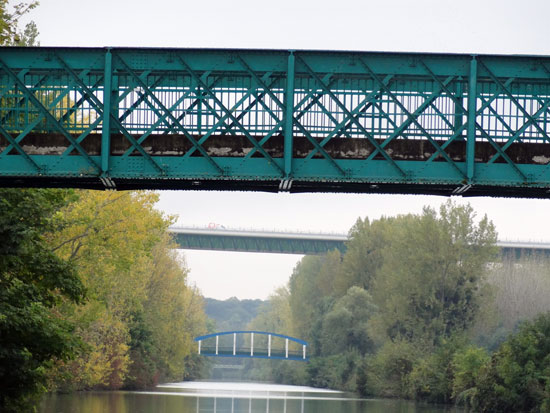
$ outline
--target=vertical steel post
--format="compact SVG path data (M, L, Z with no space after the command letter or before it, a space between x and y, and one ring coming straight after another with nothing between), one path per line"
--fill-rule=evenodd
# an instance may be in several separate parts
M477 61L475 56L472 56L472 59L470 63L469 88L468 93L468 132L466 150L466 155L467 173L468 183L470 184L474 176L475 150L476 128L477 91Z
M103 103L103 117L102 130L101 153L101 168L103 176L107 176L109 169L109 164L111 132L112 93L113 88L112 79L112 54L110 49L107 49L105 55L104 78Z
M235 357L236 353L236 333L233 333L233 354Z
M306 347L307 346L303 345L303 359L306 359Z
M197 128L199 136L202 135L202 94L201 87L197 85L197 101L198 99L197 108Z
M271 334L269 334L268 337L268 357L271 357Z
M200 356L201 352L201 340L199 340L198 343L198 353Z
M253 352L254 340L254 333L251 333L251 344L250 355L253 356Z
M285 358L288 358L288 346L289 342L288 338L285 338Z
M216 336L216 345L215 354L218 355L219 341L219 336Z
M295 69L295 57L292 51L291 51L288 57L287 76L285 100L284 127L284 165L285 179L290 179L292 174L293 139L293 124L294 102L294 91Z
M454 127L455 132L461 128L463 124L464 109L463 108L463 92L462 77L459 77L456 83L456 89L455 93L456 99L461 105L455 104Z

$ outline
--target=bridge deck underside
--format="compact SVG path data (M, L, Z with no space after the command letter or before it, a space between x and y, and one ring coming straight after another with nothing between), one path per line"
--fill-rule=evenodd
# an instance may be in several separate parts
M550 57L486 56L300 51L141 49L3 48L0 52L0 186L66 186L121 189L158 188L251 190L414 193L550 197Z

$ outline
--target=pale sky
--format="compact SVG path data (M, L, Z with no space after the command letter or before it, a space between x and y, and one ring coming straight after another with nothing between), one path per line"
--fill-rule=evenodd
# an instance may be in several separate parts
M271 2L256 0L177 1L173 0L41 0L41 4L30 16L37 23L42 46L95 46L248 48L348 50L550 55L550 1L546 0L361 0L322 1L318 0L282 0ZM403 213L419 213L424 205L438 206L445 201L443 197L340 194L270 194L239 192L199 192L167 191L161 193L160 210L179 215L179 224L205 226L212 222L232 227L347 232L358 216L375 218ZM223 299L235 296L242 298L265 298L278 286L285 284L300 256L290 255L196 251L185 251L191 279L207 297ZM456 198L457 202L470 202L479 215L487 214L496 225L501 240L550 240L549 200L494 199L490 198Z

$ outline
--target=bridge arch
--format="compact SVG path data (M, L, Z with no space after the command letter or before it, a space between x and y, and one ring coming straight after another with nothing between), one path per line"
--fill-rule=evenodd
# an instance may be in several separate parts
M214 333L197 337L193 340L198 343L198 354L215 357L228 357L278 359L285 360L308 361L307 352L308 343L301 339L282 334L270 332L253 330L240 330L236 331L227 331ZM226 343L219 343L222 339ZM228 342L232 337L232 343Z

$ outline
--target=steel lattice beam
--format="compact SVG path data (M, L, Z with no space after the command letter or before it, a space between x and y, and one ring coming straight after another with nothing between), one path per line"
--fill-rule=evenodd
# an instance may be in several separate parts
M408 193L550 197L550 57L259 50L95 48L6 48L0 48L0 185L132 189L157 188L289 191Z

